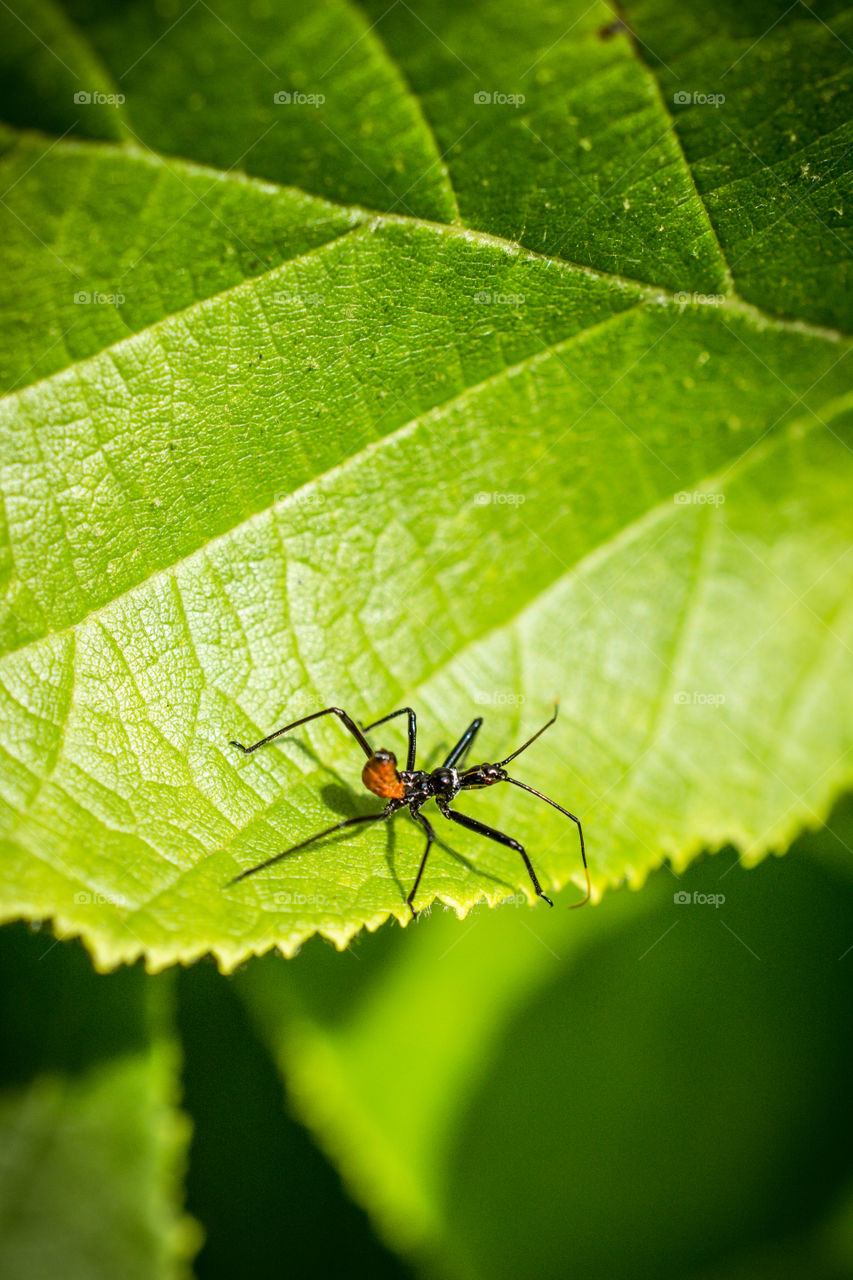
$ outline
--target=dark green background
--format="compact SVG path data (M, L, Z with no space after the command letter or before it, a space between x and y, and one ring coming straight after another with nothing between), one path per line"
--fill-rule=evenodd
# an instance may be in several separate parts
M798 1276L837 1278L850 1274L853 1035L853 882L843 861L853 837L853 804L839 806L827 831L803 837L786 857L719 878L734 859L730 853L700 860L678 883L662 868L644 891L658 899L653 911L611 933L600 928L581 957L537 993L506 1030L456 1136L449 1185L459 1264L491 1275L678 1277ZM384 1249L302 1127L288 1115L279 1073L255 1033L234 982L202 963L177 973L177 1029L184 1051L183 1100L195 1126L187 1188L188 1207L208 1233L196 1267L199 1277L336 1275L401 1276L411 1272ZM53 945L48 934L13 925L1 932L3 1088L8 1090L45 1071L73 1073L142 1042L138 998L145 984L173 984L174 973L148 978L137 968L96 976L76 943ZM408 938L394 927L356 941L359 964L348 963L317 940L294 961L257 960L328 1011L360 1002ZM715 907L673 903L674 890L726 893L725 928Z

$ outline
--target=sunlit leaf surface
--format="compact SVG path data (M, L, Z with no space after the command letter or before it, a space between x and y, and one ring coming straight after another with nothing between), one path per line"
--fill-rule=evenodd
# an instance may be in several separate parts
M275 945L289 954L317 930L339 944L405 910L423 839L408 820L318 847L226 891L231 876L342 817L379 806L359 789L357 747L328 721L248 759L228 746L334 701L365 721L409 702L420 711L423 756L433 762L478 713L484 758L503 756L562 702L559 723L517 764L520 775L584 817L596 890L731 840L750 862L821 820L851 774L851 406L849 366L849 14L749 5L709 19L659 2L628 6L628 29L603 5L531 6L399 6L189 4L179 12L74 0L66 9L34 3L26 27L5 11L1 58L9 63L3 147L2 538L2 914L53 919L60 933L82 935L102 967L143 955L153 969L212 950L226 968ZM459 804L525 841L541 876L565 912L583 885L574 827L531 797L489 791ZM430 861L419 896L457 909L530 890L517 854L456 829ZM394 725L380 745L402 746Z

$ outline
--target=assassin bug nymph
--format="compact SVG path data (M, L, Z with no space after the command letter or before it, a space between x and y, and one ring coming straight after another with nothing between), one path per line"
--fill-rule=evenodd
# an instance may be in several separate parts
M534 868L523 846L513 838L449 806L460 792L485 788L501 782L508 782L540 798L577 824L587 887L586 896L572 907L584 906L592 894L580 819L540 792L507 774L504 767L523 752L553 724L557 717L557 707L549 721L517 749L501 761L463 767L470 748L483 722L481 716L473 720L439 767L429 772L415 768L417 731L416 714L410 707L401 708L361 729L340 707L330 707L306 716L275 731L249 747L232 740L231 745L249 754L296 728L325 715L335 714L358 743L367 758L361 776L367 789L388 803L381 812L348 818L240 873L226 887L232 885L331 834L362 824L388 819L401 809L407 808L426 833L426 845L413 886L406 900L414 919L417 915L413 904L432 845L436 838L435 831L420 809L429 800L434 798L441 815L463 827L510 848L521 855L536 894L552 907L553 903L542 890ZM366 736L371 730L401 715L408 717L408 750L405 770L398 770L396 756L388 750L372 748Z

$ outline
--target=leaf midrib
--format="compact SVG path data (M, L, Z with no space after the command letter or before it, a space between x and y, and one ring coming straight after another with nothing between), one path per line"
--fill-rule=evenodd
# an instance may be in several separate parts
M391 443L402 439L432 417L443 414L453 407L464 405L467 398L498 380L532 368L537 362L570 350L573 344L588 339L591 334L618 323L642 309L645 301L641 298L634 305L584 328L557 343L544 345L513 364L505 365L489 374L485 379L465 387L443 401L431 406L418 416L408 420L380 439L371 441L333 467L317 473L302 485L297 487L289 496L307 491L360 461L372 451L388 447ZM95 606L64 627L57 629L48 628L43 634L16 646L7 648L0 656L0 661L7 655L24 653L51 638L70 633L148 584L173 574L177 568L222 542L233 537L236 532L262 517L274 507L273 503L252 512L249 516L192 548L166 565L156 568L124 590ZM113 353L126 343L134 341L138 334L110 345L89 360L99 359L104 355L114 358ZM286 270L292 263L321 252L326 248L326 243L279 266L273 270ZM460 232L443 224L425 224L418 219L418 224L438 228L442 233L462 234L469 238L482 233ZM647 300L660 306L667 305L669 300L650 287ZM837 399L820 406L827 417L832 417L842 403ZM46 383L69 376L74 365L40 381ZM251 289L254 278L222 291L226 295L241 289ZM365 232L365 227L357 227L335 237L328 243L332 244L350 235ZM34 393L41 383L35 383L14 395L28 396ZM180 315L209 304L210 299L205 299L176 314ZM165 317L142 333L156 331L159 325L168 323L173 317ZM745 305L731 309L750 317L753 309ZM408 224L412 219L392 217L392 221ZM531 258L540 258L544 256L529 252ZM637 292L632 284L626 283L625 287ZM498 247L505 247L505 242L497 241ZM520 249L520 253L528 255L528 250ZM812 329L806 328L805 332L812 334ZM484 237L492 242L494 237Z
M537 607L550 592L598 566L609 556L663 519L672 518L672 497L665 497L638 517L621 527L570 565L560 569L549 582L538 589L499 622L470 637L446 662L441 662L424 672L416 687L424 685L452 662L457 662L491 636L514 629L528 611ZM779 432L772 433L732 463L696 481L696 488L713 486L722 490L737 476L763 462L789 436L813 431L817 425L812 415L791 421ZM221 850L221 845L188 867L178 868L176 879L157 889L148 899L131 909L124 918L125 923L150 912L153 905L174 892L177 886L193 876L206 872L207 858ZM398 913L392 908L382 908L371 917L372 924L379 915L381 924L392 916L407 924L405 907ZM357 458L381 447L385 441L374 441L358 454L324 475L329 475L346 469ZM847 408L853 408L853 391L832 401L831 417ZM51 864L54 870L91 891L98 892L100 886L69 876L65 869ZM270 812L281 801L276 798L261 804L254 816L254 821ZM368 923L364 921L346 928L349 937L355 936ZM208 950L209 941L201 939L193 952L202 955ZM419 424L417 418L394 434L413 429ZM482 895L478 888L468 905L469 911ZM233 821L220 813L223 820L232 831L236 830ZM559 889L565 885L556 878L553 883ZM302 488L307 489L319 481L311 481ZM654 747L654 740L648 743L647 750Z
M467 386L376 440L372 440L334 466L316 474L288 494L288 501L341 473L351 465L358 463L373 451L385 448L403 439L431 417L445 413L454 406L464 405L466 398L480 391L499 379L511 376L560 351L567 350L571 344L586 338L591 334L632 314L640 308L638 304L614 315L610 315L556 344L542 347L514 364L505 365L477 383ZM264 516L277 505L273 502L263 507L163 566L152 571L124 590L97 605L63 628L47 630L44 634L17 646L7 648L0 656L0 664L7 655L24 653L51 638L71 633L144 586L172 575L178 567L226 541Z
M344 4L356 15L363 29L362 37L376 52L378 57L385 62L402 87L406 97L410 100L422 125L428 148L433 152L441 177L441 186L451 205L458 225L463 225L456 192L445 159L447 152L441 153L439 140L422 102L401 66L397 63L386 44L379 36L378 23L369 17L354 0L344 0ZM430 172L428 168L423 176L416 181L415 186ZM408 190L398 199L403 203Z
M359 219L356 224L327 241L223 289L207 295L174 312L168 312L152 323L41 379L0 396L0 403L61 376L67 371L156 329L175 317L192 313L198 308L252 286L273 273L322 253L328 245L350 236L363 235L386 225L416 228L488 246L520 260L554 263L578 275L638 293L652 303L671 303L678 306L722 308L750 317L759 327L784 332L796 332L834 342L853 340L853 333L770 312L742 298L734 288L729 295L707 295L693 291L687 303L677 301L688 290L671 290L641 279L605 271L553 254L544 254L514 241L479 229L402 214L390 213L357 204L344 204L297 187L283 185L236 170L222 170L200 164L179 155L163 155L132 141L123 143L78 138L70 142L59 136L5 125L17 137L51 141L64 150L98 150L135 155L153 165L179 164L189 173L222 182L243 183L275 195L288 193ZM722 296L723 302L706 300L716 296ZM709 222L711 234L717 236Z
M629 41L634 57L644 72L652 88L652 94L665 120L677 150L680 161L687 176L696 200L717 251L725 280L732 297L738 297L732 271L705 201L697 186L695 175L685 153L675 119L667 104L663 89L658 77L641 52L638 41L629 27Z
M495 371L486 378L402 424L387 435L372 441L333 467L319 473L291 492L288 499L307 492L356 466L372 454L403 440L431 418L444 414L467 397L500 378L511 376L589 336L592 332L616 324L639 309L639 304L614 316L610 316L558 343L526 356L523 360ZM66 627L50 631L0 655L0 665L6 656L24 653L65 634L74 635L79 627L99 617L118 602L157 580L172 578L179 567L230 539L262 518L276 506L273 502L166 565L155 570L122 592L101 603ZM792 430L810 431L818 424L814 413L793 419L779 430L770 429L753 447L717 471L694 481L696 489L718 480L722 487L735 475L765 455L766 451ZM514 618L569 572L574 573L582 566L592 566L622 537L633 537L654 515L670 510L672 494L668 495L581 556L568 570L563 570L516 610ZM822 406L824 425L853 404L852 393L831 399ZM482 635L477 634L464 647L480 642ZM483 635L495 629L490 627Z

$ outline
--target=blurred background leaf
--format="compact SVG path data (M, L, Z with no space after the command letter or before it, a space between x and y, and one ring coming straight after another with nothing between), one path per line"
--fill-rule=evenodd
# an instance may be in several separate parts
M192 1154L186 1189L188 1208L205 1226L205 1240L194 1267L199 1280L244 1274L250 1254L252 1280L293 1276L355 1274L382 1280L403 1280L414 1273L378 1242L363 1211L346 1196L339 1178L285 1108L282 1082L271 1058L257 1036L239 999L211 964L202 962L178 974L179 999L177 1024L184 1050L184 1106L193 1120Z
M189 1275L188 1262L201 1240L197 1224L182 1214L183 1182L190 1132L185 1116L177 1110L181 1061L171 1027L173 982L168 978L148 979L138 967L105 977L94 973L82 947L58 943L47 934L18 925L0 930L0 1274L20 1280L39 1280L58 1273L72 1280L111 1275L136 1280Z
M851 882L821 866L826 847L853 844L853 805L844 803L825 831L802 838L787 857L746 873L732 856L696 861L681 878L662 868L639 895L621 891L578 919L542 912L532 927L518 908L475 914L463 926L435 916L412 944L398 934L356 942L353 959L338 960L319 942L292 963L269 956L238 975L237 984L278 1058L293 1100L387 1237L434 1274L473 1277L494 1275L679 1277L806 1274L840 1280L852 1266L849 1078L853 1064Z

